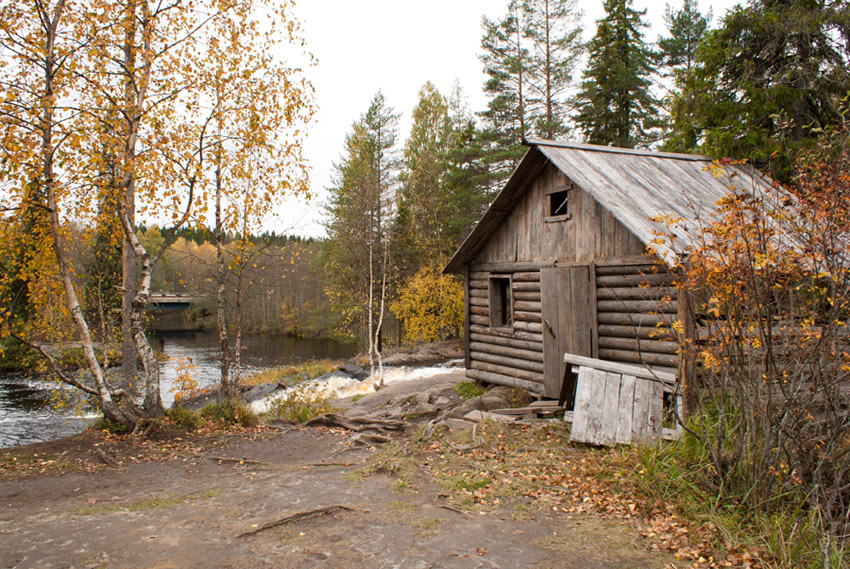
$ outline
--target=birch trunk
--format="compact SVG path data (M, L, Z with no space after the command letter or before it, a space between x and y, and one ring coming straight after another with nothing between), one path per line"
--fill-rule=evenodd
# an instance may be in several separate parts
M116 403L107 384L102 367L98 361L93 346L92 337L76 292L70 268L65 255L65 246L61 233L61 222L58 210L57 187L54 171L54 161L55 147L53 142L55 82L56 61L55 42L58 28L65 6L64 0L59 0L56 6L51 20L47 21L45 53L45 67L44 106L40 122L42 159L41 170L47 198L47 202L53 246L68 307L77 331L87 366L93 377L101 409L107 418L132 428L138 424L139 416L132 401L128 399L124 407Z

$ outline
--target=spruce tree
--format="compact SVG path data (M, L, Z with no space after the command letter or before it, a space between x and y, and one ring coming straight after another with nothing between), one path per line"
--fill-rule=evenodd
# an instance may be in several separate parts
M655 131L659 123L657 112L658 103L651 92L651 76L654 70L652 49L644 42L642 29L647 25L641 20L646 11L640 12L633 9L631 0L604 0L605 16L597 22L597 31L589 46L589 65L585 71L582 89L577 98L579 109L575 119L589 143L625 147L646 146L655 140Z
M491 190L490 179L482 137L482 131L478 128L460 84L456 81L448 101L450 128L450 139L443 156L445 167L444 181L448 211L446 218L446 228L451 244L449 254L453 253L466 237L476 222L483 214L498 188Z
M783 181L791 180L790 152L808 146L824 130L845 120L842 105L850 90L850 24L845 0L751 0L747 6L738 6L726 14L718 28L707 33L697 54L697 66L690 90L694 102L688 123L699 150L708 154L748 159Z

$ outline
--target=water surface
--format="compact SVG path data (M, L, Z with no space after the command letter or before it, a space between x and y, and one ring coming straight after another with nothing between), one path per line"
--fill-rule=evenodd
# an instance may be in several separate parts
M86 423L96 415L89 413L86 418L72 410L55 410L55 395L57 383L18 376L0 376L0 448L51 440L80 432ZM174 390L179 388L177 381L181 372L190 374L202 387L216 384L220 377L217 335L203 332L154 334L149 339L155 351L160 349L160 337L164 340L161 347L168 358L161 366L163 402L167 408L174 402ZM250 335L243 336L242 364L243 376L262 369L298 363L314 359L344 359L353 355L354 349L351 345L321 340L301 339L289 336Z

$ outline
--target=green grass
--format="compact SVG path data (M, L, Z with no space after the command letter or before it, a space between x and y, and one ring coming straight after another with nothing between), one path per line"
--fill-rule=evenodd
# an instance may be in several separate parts
M476 382L468 381L463 381L454 385L453 390L465 399L470 399L481 395L485 393L486 389Z
M221 489L213 489L202 493L183 496L176 495L160 497L149 497L131 503L125 506L114 505L97 507L97 506L78 508L73 510L72 513L83 516L94 515L105 515L125 510L131 512L140 512L172 507L184 503L192 505L194 501L211 499L219 495L223 492Z
M128 506L127 509L132 512L137 512L170 507L180 504L184 502L184 498L176 496L169 496L171 497L153 498L147 498L133 503Z

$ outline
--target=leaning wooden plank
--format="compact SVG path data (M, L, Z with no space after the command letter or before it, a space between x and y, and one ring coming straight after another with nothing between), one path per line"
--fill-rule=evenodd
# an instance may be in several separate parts
M597 369L591 369L591 392L589 413L587 442L594 444L602 444L604 441L602 418L603 407L605 396L605 389L606 371Z
M653 381L652 388L652 393L649 406L648 425L648 438L651 443L656 444L661 440L662 436L663 400L663 396L662 385Z
M636 376L623 373L620 386L618 422L616 432L615 441L620 444L630 444L632 441L632 424L634 407Z
M648 380L644 378L637 378L636 380L632 421L632 442L640 444L647 442L648 417L649 415L650 399L652 395L652 386L654 382Z
M579 375L576 388L576 398L573 412L571 429L570 434L570 440L574 442L587 442L589 416L590 408L592 373L592 368L581 367L579 371Z
M604 393L601 410L600 424L597 437L598 444L610 446L615 443L618 425L619 396L621 384L621 375L613 372L605 372Z
M676 378L675 374L663 372L653 372L643 367L606 361L567 353L564 356L564 362L586 367L623 374L629 374L641 378L660 381L666 383L676 384Z
M664 354L651 352L639 353L626 350L621 350L606 348L600 348L598 356L606 361L621 362L627 364L640 364L644 365L669 367L674 368L678 366L679 360L678 355L670 354Z

